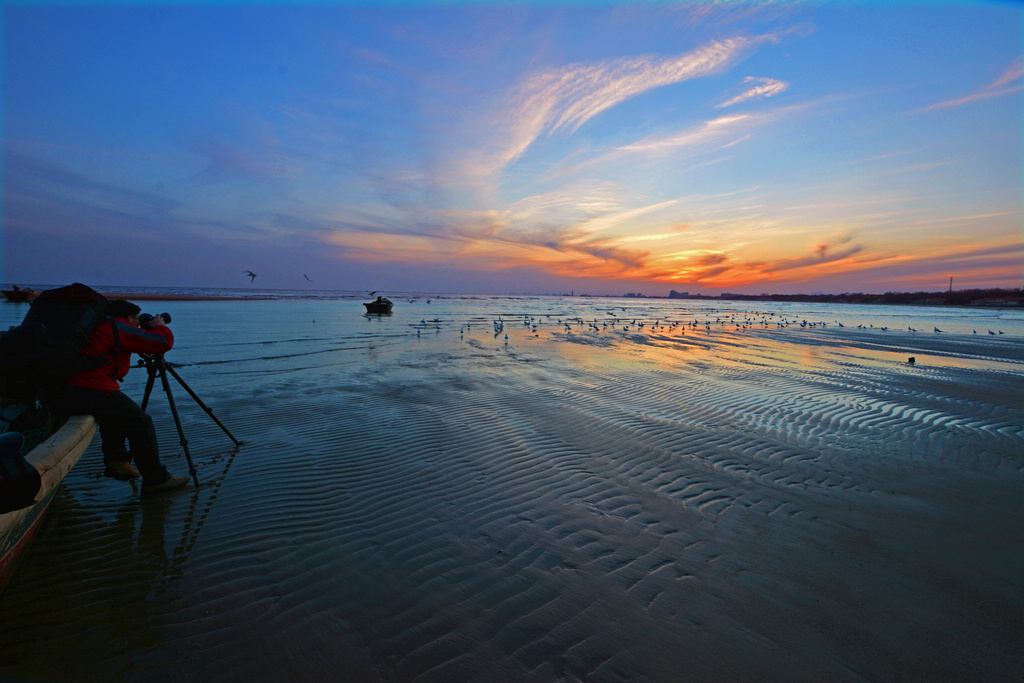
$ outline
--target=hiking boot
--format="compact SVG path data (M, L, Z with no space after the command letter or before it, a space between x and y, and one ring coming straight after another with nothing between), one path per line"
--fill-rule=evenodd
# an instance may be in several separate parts
M149 495L178 488L184 486L189 482L189 475L175 476L169 475L167 479L157 484L152 484L143 482L142 491L142 495Z
M138 470L133 467L130 462L124 461L107 461L104 476L124 481L127 480L137 479L141 476Z

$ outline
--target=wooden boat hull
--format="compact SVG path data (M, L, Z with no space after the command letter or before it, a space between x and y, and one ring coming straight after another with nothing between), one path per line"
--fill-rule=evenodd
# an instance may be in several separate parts
M375 302L366 303L362 304L366 307L367 314L390 314L392 309L393 303L385 299L381 303Z
M12 573L16 561L39 527L52 500L63 479L78 461L90 443L96 431L96 422L92 416L73 416L49 438L32 450L25 458L40 472L42 482L34 504L27 507L0 515L0 587L6 584Z

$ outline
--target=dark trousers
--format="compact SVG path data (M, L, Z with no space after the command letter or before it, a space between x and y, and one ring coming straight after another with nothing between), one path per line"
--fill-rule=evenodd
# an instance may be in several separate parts
M106 462L134 460L135 465L143 477L143 482L160 483L168 478L169 472L160 462L156 432L152 418L147 414L130 398L119 391L106 392L102 390L66 385L51 392L47 399L46 404L50 411L58 415L93 415L98 423L102 441L102 450ZM126 439L130 450L125 449Z

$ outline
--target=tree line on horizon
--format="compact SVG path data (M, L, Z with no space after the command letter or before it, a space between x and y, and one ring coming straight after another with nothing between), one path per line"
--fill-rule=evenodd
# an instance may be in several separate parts
M910 304L957 305L974 305L987 299L998 300L1003 299L1021 306L1024 295L1024 289L986 288L947 291L889 292L882 294L850 293L832 294L755 294L723 293L717 296L683 293L672 290L668 298L711 298L731 300L832 303Z

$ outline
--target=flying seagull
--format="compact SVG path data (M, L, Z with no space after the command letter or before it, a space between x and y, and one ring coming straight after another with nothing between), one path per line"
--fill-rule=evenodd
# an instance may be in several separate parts
M308 276L309 275L303 274L304 278L308 281L313 282Z
M250 270L245 270L247 271L243 271L243 274L248 276L252 279L250 279L250 283L252 283L257 275L258 274L256 274Z

